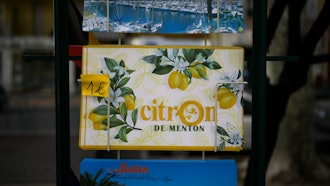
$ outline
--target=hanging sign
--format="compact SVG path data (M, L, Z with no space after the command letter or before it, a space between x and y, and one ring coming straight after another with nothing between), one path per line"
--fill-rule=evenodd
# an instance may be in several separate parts
M99 159L93 159L89 158L83 160L80 165L80 185L121 185L132 186L136 185L151 186L157 185L158 186L166 186L171 185L171 186L194 185L207 185L214 186L218 185L225 186L232 186L237 185L237 167L234 160L156 160L121 160Z
M238 33L244 31L243 0L210 0L206 1L192 0L189 1L185 0L167 1L145 0L134 1L128 0L114 0L106 1L84 0L83 25L83 31L117 32L124 33L152 33L175 34L183 34L187 33L198 34L221 33Z
M97 83L93 80L96 74L109 76L109 97L82 94L81 103L80 147L84 149L102 150L106 149L123 150L202 150L206 151L221 150L239 151L243 146L243 111L242 107L243 85L243 63L244 49L239 47L214 47L160 46L84 46L83 55L82 77L91 75L93 79L88 79L81 92L90 91L91 82L95 82L93 92L105 93L105 87L101 86L102 81Z

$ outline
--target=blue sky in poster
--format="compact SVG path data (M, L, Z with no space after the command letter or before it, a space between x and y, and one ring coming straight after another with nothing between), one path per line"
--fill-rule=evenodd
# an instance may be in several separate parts
M212 33L216 32L227 33L236 33L244 31L244 21L242 0L219 0L219 2L212 0L212 6L209 20L207 5L206 1L192 0L180 0L176 1L164 0L160 1L148 0L133 1L125 0L117 0L109 2L109 31L114 32L137 33L135 32L156 33ZM83 31L108 31L107 24L107 10L106 1L99 1L85 0L84 7ZM219 20L217 17L217 8L219 4L219 9Z
M159 186L165 186L172 185L170 186L195 185L217 185L228 186L237 185L237 169L234 160L117 160L95 159L86 159L82 161L80 171L82 176L85 171L86 171L93 175L101 168L104 170L102 176L97 180L100 181L108 172L117 171L117 175L110 180L129 186L137 185L152 186L156 185ZM136 173L128 173L131 171ZM139 168L140 172L137 171Z

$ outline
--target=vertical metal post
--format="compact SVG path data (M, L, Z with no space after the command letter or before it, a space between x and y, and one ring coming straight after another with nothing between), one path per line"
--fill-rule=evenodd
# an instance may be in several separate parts
M266 125L266 81L266 52L267 20L267 0L253 0L253 42L252 61L253 69L252 81L253 91L252 126L252 149L251 160L252 164L251 171L251 185L256 186L261 186L265 185L266 159L266 143L265 139Z
M66 185L70 185L70 134L69 121L70 117L69 112L69 62L68 47L69 43L68 39L69 29L68 25L69 11L68 9L69 5L69 0L54 0L54 17L55 49L55 93L56 97L55 101L56 113L56 173L57 185L60 186Z

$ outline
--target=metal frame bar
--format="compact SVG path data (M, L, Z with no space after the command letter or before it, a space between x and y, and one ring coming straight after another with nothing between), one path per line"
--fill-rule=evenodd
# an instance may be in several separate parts
M251 185L257 186L261 186L265 185L266 159L266 149L265 135L266 129L266 85L266 56L267 16L267 0L253 0L253 29L252 62L252 71L253 75L252 80L252 98L253 102L252 109L252 143L251 160L252 164L251 171Z
M55 92L56 96L55 100L56 112L56 178L58 186L70 185L70 123L69 90L69 56L68 52L69 40L68 34L69 35L68 25L69 17L69 0L54 0L54 19L55 27L54 25L55 35Z

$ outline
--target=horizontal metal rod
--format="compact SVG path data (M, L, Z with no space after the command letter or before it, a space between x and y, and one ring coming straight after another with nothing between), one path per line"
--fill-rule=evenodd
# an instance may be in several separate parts
M299 61L299 57L297 56L266 56L266 61L284 61L297 62ZM252 56L245 56L245 60L248 61L252 61Z
M39 55L27 54L23 54L22 56L22 60L29 62L37 60L41 60L50 61L54 60L54 55ZM299 61L299 57L297 56L266 56L266 60L269 61L290 61L295 62ZM69 56L69 60L82 60L82 56ZM247 61L251 61L252 59L252 57L250 56L245 56L245 60Z
M27 62L38 61L36 60L52 61L56 58L55 57L54 55L35 55L27 54L23 54L22 56L22 60ZM82 56L69 56L69 60L81 60L82 58Z

